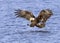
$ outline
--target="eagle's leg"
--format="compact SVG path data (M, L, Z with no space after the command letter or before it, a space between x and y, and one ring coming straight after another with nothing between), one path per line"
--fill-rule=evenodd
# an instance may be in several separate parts
M36 26L40 28L41 28L45 27L45 23L37 23Z

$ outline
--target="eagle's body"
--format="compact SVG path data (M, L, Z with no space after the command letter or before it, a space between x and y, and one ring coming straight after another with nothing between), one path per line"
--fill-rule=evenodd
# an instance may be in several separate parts
M26 19L30 21L31 21L30 27L31 26L32 27L36 26L41 28L44 27L45 27L45 21L46 23L47 19L51 17L51 15L53 15L52 11L48 9L44 9L46 10L41 10L41 11L38 16L39 17L35 17L33 14L33 13L30 12L25 10L18 10L15 12L17 16L17 17L21 17Z

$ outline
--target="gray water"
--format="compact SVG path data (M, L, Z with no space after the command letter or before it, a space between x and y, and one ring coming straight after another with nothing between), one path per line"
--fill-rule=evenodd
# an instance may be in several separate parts
M60 43L60 0L0 0L0 43ZM33 12L34 15L37 16L38 16L38 13L43 9L51 9L53 12L53 16L46 22L46 26L44 28L32 27L27 26L27 24L31 23L23 18L18 18L16 17L14 11L15 13L16 8L17 9L27 10Z

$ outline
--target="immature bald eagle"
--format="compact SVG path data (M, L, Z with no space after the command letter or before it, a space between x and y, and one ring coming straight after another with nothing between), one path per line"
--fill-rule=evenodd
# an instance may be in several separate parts
M17 17L21 17L26 19L30 21L31 22L30 26L32 27L36 26L40 28L46 27L45 26L45 24L47 20L48 19L52 16L50 15L53 15L52 11L48 9L42 10L41 11L38 16L39 17L35 17L32 12L26 11L27 10L23 10L17 9L19 10L15 10L17 11L15 12L17 16Z

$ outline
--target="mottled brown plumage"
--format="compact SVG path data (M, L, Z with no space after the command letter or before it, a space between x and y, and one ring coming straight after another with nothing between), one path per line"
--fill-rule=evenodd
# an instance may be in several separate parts
M28 19L26 20L30 20L30 18L35 18L35 16L33 15L34 14L28 11L22 10L18 9L20 10L16 10L16 12L15 12L17 16L18 17L22 17Z
M36 26L40 28L41 28L45 27L45 23L51 16L52 15L53 15L52 11L48 9L44 9L46 10L41 10L41 11L38 16L39 17L35 17L33 14L33 13L30 12L25 10L16 10L16 12L15 12L17 16L17 17L21 17L26 19L30 21L31 22L30 26L32 27Z
M39 20L37 21L41 23L37 23L37 25L36 26L41 28L46 26L45 25L45 24L48 19L53 15L52 11L48 9L44 9L46 10L41 10L41 11L36 19Z

